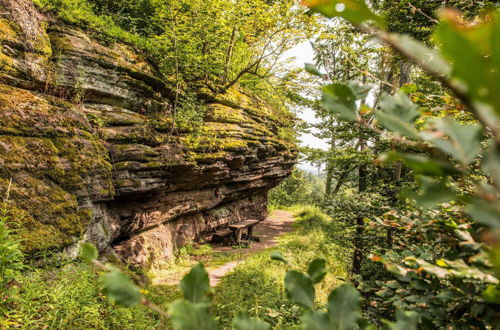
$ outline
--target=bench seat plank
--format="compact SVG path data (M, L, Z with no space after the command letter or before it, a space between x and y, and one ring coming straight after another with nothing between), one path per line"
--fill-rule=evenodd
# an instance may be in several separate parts
M246 220L244 221L230 225L228 227L233 230L246 229L244 228L252 227L256 225L261 221L259 220Z

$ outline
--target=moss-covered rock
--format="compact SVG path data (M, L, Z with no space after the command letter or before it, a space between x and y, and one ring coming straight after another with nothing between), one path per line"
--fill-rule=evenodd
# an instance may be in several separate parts
M0 18L0 173L0 196L6 194L11 178L10 203L13 219L21 224L24 250L32 254L49 250L66 250L74 256L81 241L91 241L104 251L112 245L128 260L138 255L145 264L156 264L154 258L171 256L175 248L217 227L242 218L247 214L262 219L265 215L265 193L291 173L297 154L293 139L293 116L274 109L250 93L235 86L222 95L203 90L198 93L198 101L181 94L181 104L192 102L199 111L197 125L174 125L173 91L148 62L145 55L126 45L116 42L103 43L81 29L45 19L40 13L32 12L36 23L31 27L16 23L17 12ZM222 219L215 210L230 210Z

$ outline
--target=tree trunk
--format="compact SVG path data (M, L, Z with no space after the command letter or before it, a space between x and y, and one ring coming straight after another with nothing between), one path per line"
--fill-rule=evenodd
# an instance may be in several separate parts
M333 174L333 168L329 167L327 171L326 184L324 198L324 200L328 200L328 199L331 195L332 190Z
M226 56L224 66L224 71L222 79L222 84L226 84L228 82L229 76L229 71L232 59L233 50L235 45L236 37L236 28L234 27L231 34L231 39L226 51Z
M400 65L399 88L410 82L411 67L411 63L402 59ZM395 187L401 186L400 185L401 178L403 166L401 161L397 161L394 165L393 172L393 183ZM388 228L386 237L387 247L391 248L393 241L393 228ZM397 196L393 196L392 206L396 206L398 200Z
M352 274L359 274L361 270L361 267L363 259L363 235L365 228L364 222L364 218L362 215L358 215L356 222L356 230L354 238L354 252L352 266ZM361 164L358 169L358 193L360 194L366 191L367 183L367 171L366 164ZM366 141L362 141L360 144L360 151L366 150Z
M327 161L327 167L328 165L327 172L326 183L324 199L325 201L328 200L331 195L333 179L333 168L331 163ZM335 148L335 139L333 136L330 141L330 146L329 150L330 152L334 152Z

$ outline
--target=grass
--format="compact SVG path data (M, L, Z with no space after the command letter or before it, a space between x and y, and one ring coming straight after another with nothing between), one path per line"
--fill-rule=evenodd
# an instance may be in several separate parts
M337 232L338 228L333 220L314 207L296 207L291 209L296 213L295 231L281 238L280 242L277 247L262 252L250 257L225 278L216 289L213 312L218 320L225 328L229 327L234 316L241 310L247 310L251 316L270 322L277 329L283 329L298 328L302 310L289 303L284 290L283 281L287 268L282 264L270 259L271 252L278 249L292 265L292 269L306 270L309 262L316 258L324 258L327 262L328 274L323 282L316 287L317 303L319 307L324 306L329 292L335 287L342 283L348 275L348 265L342 260L350 260L345 255L350 252L333 242L330 236Z
M327 262L328 274L323 282L316 286L317 306L323 308L330 290L342 283L347 276L348 265L341 260L349 260L345 255L350 252L332 241L331 236L338 231L336 223L318 209L313 207L297 207L290 209L296 214L295 231L282 237L277 247L251 255L216 287L212 313L224 328L230 327L233 317L241 310L247 310L251 316L259 318L271 323L277 329L297 328L303 311L289 303L284 290L283 281L287 267L283 264L270 259L271 252L278 249L289 261L293 269L306 270L308 263L315 258L324 258ZM116 306L100 293L98 282L98 274L88 265L76 263L71 263L47 269L37 269L27 272L18 278L8 300L0 302L0 328L97 329L171 329L169 322L142 306L129 309ZM162 279L157 283L153 282L144 286L147 297L166 310L169 304L182 295L176 285L165 285L165 279L180 279L196 262L203 262L209 270L243 257L242 250L236 249L228 254L215 251L208 245L188 245L179 251L177 262L153 274L153 279Z
M164 285L174 287L181 280L183 276L189 272L194 265L201 262L205 267L209 271L219 267L229 262L243 259L243 249L237 248L230 252L223 252L215 251L212 246L207 244L201 245L188 244L179 250L175 261L167 263L162 267L148 271L148 275L154 285Z
M95 14L91 5L86 0L33 0L34 3L45 10L57 10L58 19L59 18L68 23L76 25L81 27L85 27L87 31L94 31L99 33L101 37L105 37L114 40L118 40L131 45L134 45L147 51L149 40L136 34L128 32L121 28L109 17Z
M102 295L97 284L97 274L88 266L83 264L71 263L59 269L39 269L29 272L18 278L16 285L11 294L8 302L0 302L0 328L47 329L158 329L164 328L165 320L161 320L158 315L141 306L133 309L128 309L112 305L107 298ZM163 298L167 299L162 291Z

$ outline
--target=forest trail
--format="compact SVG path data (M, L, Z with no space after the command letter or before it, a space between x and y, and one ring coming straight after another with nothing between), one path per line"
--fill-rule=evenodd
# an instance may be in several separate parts
M265 249L270 248L278 244L280 237L292 231L293 227L294 217L291 212L280 210L275 210L268 218L257 225L254 230L254 234L260 236L260 242L252 242L249 248L237 248L233 246L228 246L214 245L211 251L212 255L224 255L231 260L213 267L206 265L206 269L209 274L210 284L215 287L220 281L226 275L239 265L245 261L248 256L255 254ZM190 264L187 268L183 266L182 270L173 270L158 274L152 282L156 285L177 286L182 278L191 268L194 264Z
M242 256L240 260L229 262L212 270L208 270L210 282L211 286L216 286L221 280L225 276L240 264L245 261L245 257L274 246L278 244L279 238L289 232L293 229L294 216L291 212L280 210L276 210L264 221L258 224L255 228L255 232L260 238L260 242L253 242L249 248L241 250ZM215 252L227 252L225 253L236 252L231 246L221 246L213 248Z

